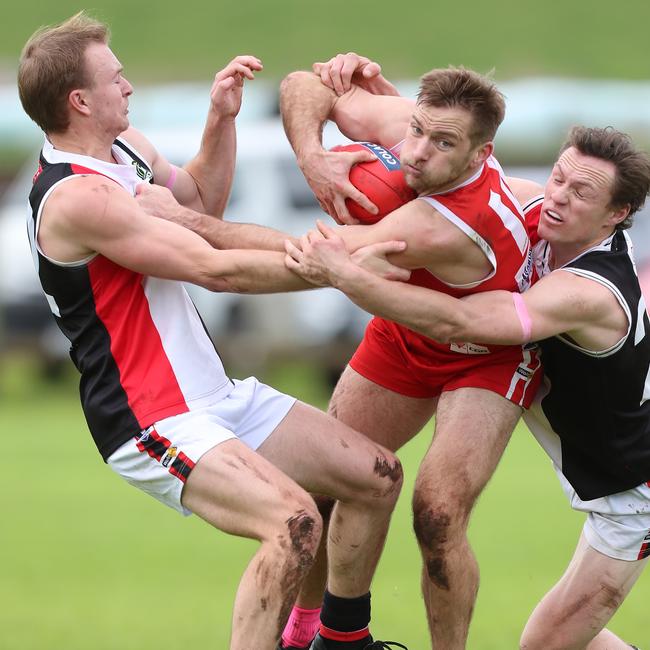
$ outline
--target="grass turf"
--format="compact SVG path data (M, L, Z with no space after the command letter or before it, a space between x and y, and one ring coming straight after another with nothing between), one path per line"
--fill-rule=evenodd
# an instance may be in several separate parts
M341 51L356 50L381 61L389 74L411 78L437 65L461 64L485 71L495 68L497 79L534 74L603 78L647 79L648 29L650 6L646 0L629 0L614 7L608 0L593 0L590 4L552 0L542 3L522 3L515 0L499 0L489 3L438 3L416 0L405 5L385 0L330 0L325 6L294 0L207 3L202 0L187 0L181 5L170 0L159 0L154 12L147 3L130 3L123 0L98 0L86 6L90 13L111 24L115 49L132 78L139 82L167 79L207 79L237 53L253 53L264 60L269 78L280 78L292 69L305 67ZM61 21L81 8L75 0L60 0L56 3L33 3L28 11L19 3L5 3L0 28L0 59L12 68L25 41L38 26Z
M184 519L121 481L102 463L93 446L77 403L75 384L71 378L52 386L39 383L30 367L8 365L0 374L0 430L3 434L2 547L4 561L0 589L0 649L13 650L153 650L172 642L191 647L226 648L229 633L231 606L239 576L255 547L254 542L228 537L193 517ZM482 582L468 646L477 650L516 649L519 633L535 603L559 576L571 556L581 526L582 516L570 512L547 460L521 425L473 516L470 536L481 566ZM417 465L430 440L431 425L401 452L407 479L373 588L373 631L378 638L399 640L415 650L427 647L424 612L419 591L419 556L411 531L410 496ZM650 643L645 611L650 589L649 577L644 575L612 623L612 629L642 647ZM284 389L321 404L325 393L313 368L297 367L270 373L267 379Z

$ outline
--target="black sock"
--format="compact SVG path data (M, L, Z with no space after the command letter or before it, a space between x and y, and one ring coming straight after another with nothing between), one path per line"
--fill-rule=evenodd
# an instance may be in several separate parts
M328 639L327 646L333 650L352 650L358 648L362 648L372 640L367 630L370 620L370 593L356 598L343 598L333 595L326 589L321 614L321 622L324 627L337 632L348 633L360 632L361 636L352 634L350 640L328 638L327 630L321 630L321 636Z

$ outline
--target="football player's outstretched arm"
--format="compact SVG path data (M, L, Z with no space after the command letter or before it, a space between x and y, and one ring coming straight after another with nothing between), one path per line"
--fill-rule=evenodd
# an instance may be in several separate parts
M98 253L119 265L142 274L161 278L191 282L212 290L242 293L266 293L296 290L311 287L308 283L286 269L281 252L254 250L216 250L194 233L171 222L153 217L145 213L124 189L103 177L92 175L72 179L56 188L45 204L39 230L39 243L45 254L61 262L77 261Z
M193 231L214 247L220 249L253 249L283 251L285 238L293 239L287 234L266 226L221 220L180 205L168 189L148 184L141 184L136 189L136 202L149 215L169 220Z
M122 136L144 155L153 168L155 182L170 189L180 204L222 219L230 193L234 174L236 147L235 120L241 106L244 79L252 80L255 72L262 69L261 61L253 56L244 55L236 57L215 75L210 94L210 105L198 153L183 167L172 166L142 134L130 127Z
M433 339L444 343L472 341L490 344L518 344L566 333L586 349L601 350L610 347L626 334L627 318L612 292L599 283L563 270L556 271L543 278L524 294L513 294L506 291L493 291L474 294L460 299L426 288L385 279L368 271L353 260L343 240L335 230L319 223L320 234L312 233L307 241L301 241L301 250L288 242L286 264L314 284L335 286L366 311L400 323Z

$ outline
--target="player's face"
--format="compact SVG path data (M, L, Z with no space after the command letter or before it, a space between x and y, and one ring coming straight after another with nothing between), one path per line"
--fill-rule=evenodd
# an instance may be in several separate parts
M617 223L624 219L628 211L624 208L615 208L610 205L615 178L616 169L613 163L583 154L574 148L568 148L559 158L546 185L538 230L540 237L549 241L553 246L570 251L576 255L598 243L610 235Z
M400 153L400 160L407 184L420 195L447 191L468 179L483 161L485 157L477 157L477 150L482 148L473 146L470 137L474 120L467 110L461 108L435 107L418 104L411 119Z
M91 115L98 127L114 138L129 127L128 110L129 97L134 90L131 85L122 74L123 69L119 61L107 45L99 43L93 43L86 48L85 56L86 68L90 82L89 88L84 89L84 100L91 111Z

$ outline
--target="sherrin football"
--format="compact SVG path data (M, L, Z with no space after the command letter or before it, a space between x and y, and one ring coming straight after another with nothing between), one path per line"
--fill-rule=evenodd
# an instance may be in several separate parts
M367 142L359 142L350 144L335 146L330 150L353 152L365 149L371 152L376 156L376 160L368 162L362 162L353 166L350 171L349 178L351 183L371 200L379 209L378 214L371 214L354 201L346 198L346 205L351 215L362 223L367 224L375 223L394 210L415 198L416 194L406 183L398 157L389 150L376 144Z

